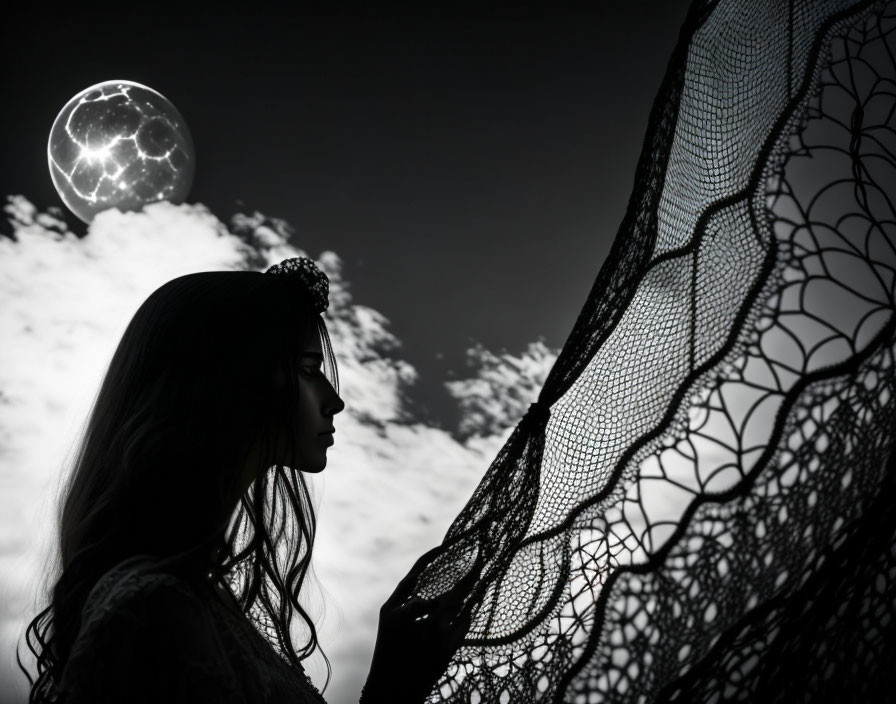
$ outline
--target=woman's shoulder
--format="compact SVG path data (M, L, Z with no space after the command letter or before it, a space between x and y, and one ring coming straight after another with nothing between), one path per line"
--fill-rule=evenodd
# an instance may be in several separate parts
M195 583L156 567L151 559L132 559L112 567L97 582L84 603L77 640L73 646L72 655L89 653L88 658L100 651L115 659L157 659L162 652L167 659L193 662L199 657L215 660L221 658L221 645L218 624L209 609L208 598ZM116 652L124 643L129 652Z
M156 568L149 562L131 561L111 568L95 584L84 606L81 625L68 657L61 687L72 702L83 702L142 701L200 702L245 701L239 694L239 683L221 647L217 629L201 593L189 581Z
M146 613L154 611L169 612L173 610L195 615L203 610L203 601L195 585L176 575L159 569L150 557L138 556L117 564L100 577L89 594L82 609L82 628L92 623L103 621L123 612L140 611L147 615L163 615Z

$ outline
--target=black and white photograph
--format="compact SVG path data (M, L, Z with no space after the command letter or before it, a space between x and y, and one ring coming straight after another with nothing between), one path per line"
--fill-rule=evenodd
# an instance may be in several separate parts
M219 704L642 704L665 702L896 702L896 164L896 3L892 0L636 0L588 5L313 3L290 6L29 6L9 11L2 27L4 107L0 146L0 704L214 703Z

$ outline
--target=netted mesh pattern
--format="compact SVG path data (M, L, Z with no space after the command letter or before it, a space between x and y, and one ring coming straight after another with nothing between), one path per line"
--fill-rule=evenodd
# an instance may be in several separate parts
M473 568L482 573L468 601L473 617L467 636L429 700L511 702L794 701L876 701L885 684L896 686L896 510L892 510L896 248L896 3L720 0L692 5L651 115L632 198L611 252L544 387L489 469L417 585L418 596L437 597Z

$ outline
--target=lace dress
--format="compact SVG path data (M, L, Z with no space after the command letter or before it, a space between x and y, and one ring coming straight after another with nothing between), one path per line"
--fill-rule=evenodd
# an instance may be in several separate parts
M326 703L303 670L289 665L237 610L209 596L204 598L185 579L153 570L145 565L113 568L97 582L84 607L81 626L60 684L67 704L104 704L108 702L232 703L297 704Z

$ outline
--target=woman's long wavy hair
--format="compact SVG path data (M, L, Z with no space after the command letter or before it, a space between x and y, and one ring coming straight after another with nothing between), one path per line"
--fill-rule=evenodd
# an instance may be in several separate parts
M157 567L193 580L217 596L221 585L286 660L296 666L319 646L314 622L297 601L309 568L315 533L315 516L303 475L281 453L298 426L299 366L308 335L320 334L325 360L324 371L338 392L338 375L327 331L302 282L288 276L242 271L188 274L162 285L139 307L118 345L97 396L61 494L58 529L59 556L49 605L27 625L25 641L37 660L36 679L18 662L31 684L30 703L55 701L66 662L81 625L81 612L90 591L104 573L129 558L149 558ZM297 646L289 628L295 613L304 621L309 635ZM244 492L247 470L255 479ZM330 664L324 655L329 683Z

